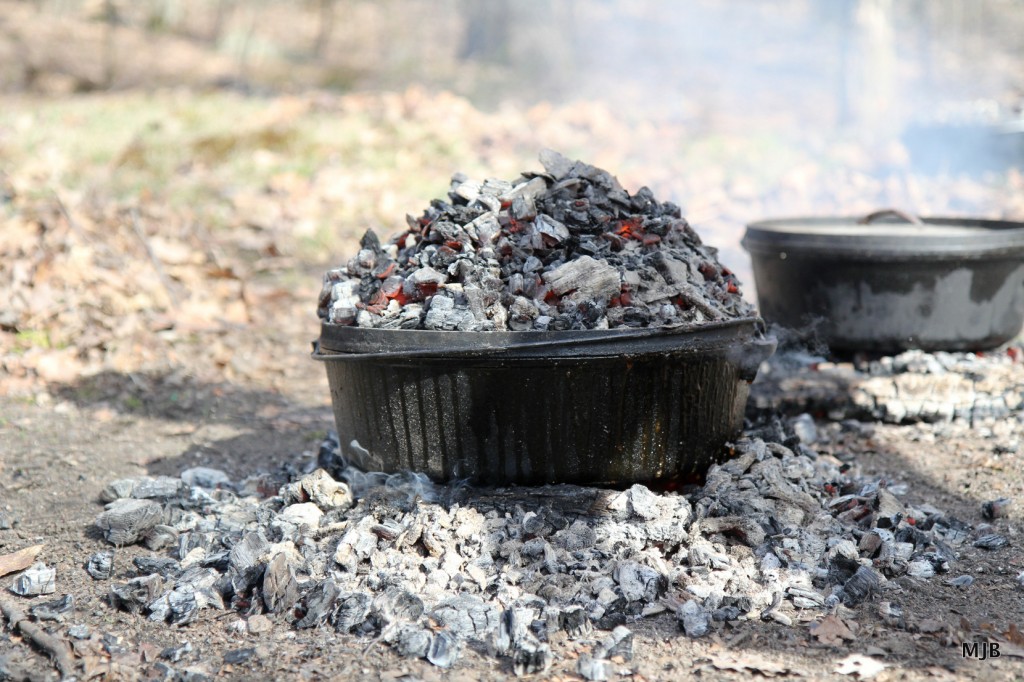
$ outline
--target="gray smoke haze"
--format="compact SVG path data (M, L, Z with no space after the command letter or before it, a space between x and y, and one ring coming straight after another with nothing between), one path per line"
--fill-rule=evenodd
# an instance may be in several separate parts
M921 215L967 215L1019 218L997 179L1024 161L1024 130L1020 108L1024 94L1024 6L1011 0L693 0L685 2L540 0L519 2L463 2L465 25L459 58L491 67L468 94L477 103L587 102L597 104L634 125L682 131L689 143L682 149L668 145L629 148L629 129L622 131L626 161L612 171L650 185L660 197L677 201L703 236L721 248L723 261L733 265L745 285L745 295L754 299L748 257L738 245L744 224L761 218L811 214L854 215L893 205ZM543 140L547 146L559 147L559 140Z
M1006 0L783 0L769 3L740 0L563 2L467 3L467 24L460 57L495 64L494 89L481 98L568 101L603 101L635 118L677 121L699 131L767 131L812 137L823 134L852 134L871 141L901 139L911 159L893 159L925 172L976 172L1019 160L1019 150L999 126L1008 132L1019 118L1022 83L1015 68L1024 51L1024 8Z

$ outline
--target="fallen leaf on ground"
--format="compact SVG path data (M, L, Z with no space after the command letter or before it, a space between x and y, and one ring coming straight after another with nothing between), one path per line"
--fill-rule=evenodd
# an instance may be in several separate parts
M944 631L946 628L946 624L938 619L928 618L930 619L925 619L919 622L917 628L920 633L934 633Z
M766 677L773 677L777 675L790 675L803 676L802 672L791 668L783 663L755 654L746 653L742 654L725 651L711 655L710 659L711 665L719 670L734 671L740 673L758 673Z
M839 662L835 668L835 672L845 675L856 675L863 679L868 679L873 678L889 666L885 663L861 654L851 654Z
M826 616L820 621L811 625L810 628L811 635L823 644L834 645L841 645L844 640L850 641L856 638L853 633L846 623L836 616L831 614Z
M43 545L39 544L8 554L0 556L0 576L4 576L16 572L24 570L31 566L35 559L42 549Z
M1024 645L1024 633L1021 632L1016 624L1011 623L1008 628L1003 634L1004 638L1009 642L1018 645Z

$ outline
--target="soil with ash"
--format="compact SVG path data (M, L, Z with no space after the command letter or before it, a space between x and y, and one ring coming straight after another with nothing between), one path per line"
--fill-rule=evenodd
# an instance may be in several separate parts
M610 527L623 536L614 548L619 571L575 603L590 614L591 632L525 627L552 654L545 677L580 679L580 672L617 679L674 679L697 672L711 680L752 675L852 679L842 672L886 664L874 679L1012 679L1021 673L1023 610L1018 576L1024 568L1020 546L1022 470L1019 451L1022 424L1018 414L987 416L872 421L837 412L803 416L806 404L771 405L771 384L755 385L750 435L767 443L771 451L753 455L749 440L705 487L673 493L585 491L608 500L595 546ZM176 544L153 550L140 543L113 548L95 524L104 491L114 479L173 476L196 467L220 468L236 484L262 471L272 475L249 479L248 488L277 514L301 503L298 498L273 503L279 485L317 467L317 453L331 422L328 407L302 398L327 392L311 377L312 393L277 394L177 381L164 392L160 377L146 377L153 397L135 413L122 413L68 389L36 403L3 399L0 555L43 542L39 560L56 570L56 592L31 598L4 594L25 612L71 594L75 603L34 610L40 625L67 642L84 674L121 679L202 679L218 675L242 678L505 679L514 673L516 654L500 650L502 608L495 608L494 632L460 638L458 658L446 670L419 656L402 656L396 638L378 627L371 602L363 618L356 604L325 614L323 626L295 628L303 610L264 613L243 600L197 610L185 625L174 625L111 605L110 588L153 571L153 558L177 558ZM543 563L566 564L566 542L587 545L591 511L566 513L557 495L459 489L447 498L400 499L405 515L480 515L482 522L502 526L520 563L501 566L528 574L503 597L506 606L537 592L564 611L574 605ZM857 553L883 577L879 585L858 599L845 599L850 576L831 576L805 586L834 602L817 606L812 595L786 589L773 610L774 595L759 593L774 566L755 547L766 540L728 515L726 505L756 504L767 499L778 517L813 501L858 543ZM331 550L324 572L341 571L345 590L374 592L370 553L387 557L390 497L372 492L386 489L320 458L320 463L350 482L357 503L329 521L366 529L379 546L364 557L355 532L348 552L338 550L345 532L307 538L300 553L308 558L321 548ZM1012 350L985 363L985 358L942 358L929 365L930 356L883 361L874 378L915 373L933 382L970 361L974 377L1020 375ZM672 552L652 543L629 550L631 526L653 532L645 505L684 504L691 515L686 543ZM56 679L56 671L25 640L5 629L0 642L0 667L16 679ZM740 567L751 556L750 578L735 577L721 592L739 598L748 578L752 618L714 610L748 606L735 599L710 603L700 591L701 579L719 572L716 553ZM437 610L452 585L434 589L427 574L420 594L426 615L415 623L430 640L465 626L453 608ZM863 539L888 525L913 546L917 524L931 539L901 559ZM961 642L999 642L1001 657L982 661L962 657ZM820 387L820 365L803 363L785 368L791 389L803 379ZM111 552L111 578L97 581L85 569L90 556ZM809 526L774 529L777 557L794 548L785 538L811 534ZM683 626L701 625L693 601L709 614L707 634L690 638ZM643 581L643 566L656 566L651 551L664 552L658 580ZM821 549L825 569L847 550L833 544ZM820 489L773 488L779 481L824 483ZM850 382L871 382L868 364L846 376ZM1005 496L1011 503L992 515L982 505ZM1008 545L989 549L975 543L994 534ZM631 655L622 645L623 625L632 635ZM529 612L532 626L544 619L542 609ZM476 572L464 569L467 593ZM443 550L448 537L438 531L434 539ZM124 376L119 390L130 391L132 379ZM784 370L774 366L765 377L780 377ZM819 471L799 473L805 463ZM227 521L218 536L231 535Z

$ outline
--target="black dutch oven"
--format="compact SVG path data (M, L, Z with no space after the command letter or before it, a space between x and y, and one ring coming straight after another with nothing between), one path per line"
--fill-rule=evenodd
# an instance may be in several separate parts
M424 472L436 480L468 479L479 484L529 484L562 483L621 485L675 481L702 474L722 453L724 443L741 429L748 390L760 363L774 351L774 341L764 338L759 317L689 327L547 332L463 332L365 329L324 323L312 356L326 365L336 423L347 454L363 469L391 472L406 470Z
M742 244L751 255L761 314L766 321L817 336L835 350L893 352L910 349L962 351L990 349L1019 335L1024 319L1024 223L958 218L918 218L888 209L862 218L798 218L764 221L748 225Z

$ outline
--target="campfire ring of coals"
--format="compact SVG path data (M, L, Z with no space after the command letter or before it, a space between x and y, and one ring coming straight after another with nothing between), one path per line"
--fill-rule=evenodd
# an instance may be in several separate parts
M888 209L862 218L788 218L749 224L742 245L750 252L761 313L766 321L816 337L834 351L865 351L892 354L911 349L931 351L979 351L1001 346L1019 334L1024 323L1024 223L961 218L918 218Z
M774 351L774 342L762 336L758 317L698 326L554 332L449 332L365 329L325 324L313 356L326 364L335 418L349 455L365 470L422 472L437 480L468 479L481 484L540 484L554 482L599 485L667 482L701 474L718 457L724 443L742 428L745 402L759 364Z

